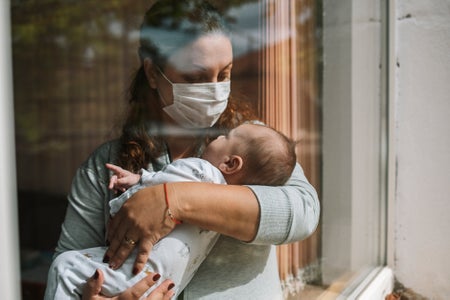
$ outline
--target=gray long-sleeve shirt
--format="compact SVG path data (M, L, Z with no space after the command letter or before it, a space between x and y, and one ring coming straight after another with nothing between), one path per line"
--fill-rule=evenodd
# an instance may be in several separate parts
M257 198L260 208L260 222L256 238L250 243L245 243L229 237L221 236L212 250L184 291L184 299L248 299L282 299L274 244L291 243L306 238L314 231L319 221L320 209L317 193L304 176L301 166L297 165L289 181L283 187L250 186ZM105 245L105 230L109 215L108 202L116 196L108 188L110 173L105 167L106 162L114 162L117 156L118 141L111 141L100 146L76 172L68 198L69 203L56 250L57 254L65 251ZM158 171L169 162L169 156L165 154L147 168L151 171Z

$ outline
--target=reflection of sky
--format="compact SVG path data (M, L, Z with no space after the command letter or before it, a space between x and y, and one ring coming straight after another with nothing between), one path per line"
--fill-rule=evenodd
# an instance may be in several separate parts
M275 43L290 38L294 34L289 27L289 23L285 20L277 22L277 28L271 27L271 32L263 32L267 30L267 26L262 27L262 24L267 24L273 22L275 17L278 20L282 19L280 15L281 9L274 9L273 13L267 14L266 9L263 5L268 5L268 1L257 1L257 2L245 4L230 10L229 14L236 18L236 24L233 24L233 42L234 52L236 57L243 55L251 51L254 51L266 46L268 42ZM270 35L270 39L266 38L266 34ZM306 14L305 18L309 18L311 16ZM301 22L305 20L297 20Z
M234 21L231 25L234 57L237 57L258 49L262 47L266 42L260 27L261 22L261 14L260 1L236 6L229 10L228 15L232 17ZM162 29L152 30L151 35L155 36L156 40L165 40L170 47L170 40L182 40L186 38L185 34L179 30L175 31ZM271 41L276 42L288 38L291 34L289 28L283 28L277 27L277 32L271 32ZM139 39L139 31L135 30L130 32L128 36L130 40L134 41ZM115 23L110 29L111 31L116 33L121 31L120 30ZM300 13L298 21L303 22L302 18L309 18L308 11L306 15ZM272 19L266 19L263 23L268 23ZM274 18L271 14L268 18ZM287 21L282 23L287 25ZM164 51L170 49L162 49Z
M245 54L248 52L256 50L261 47L261 36L259 26L260 10L258 2L254 3L249 3L233 8L229 11L229 15L235 18L236 22L232 24L233 35L232 35L234 55L237 57Z

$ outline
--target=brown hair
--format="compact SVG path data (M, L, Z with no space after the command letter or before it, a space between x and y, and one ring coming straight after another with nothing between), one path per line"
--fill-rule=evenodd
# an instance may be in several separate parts
M296 163L295 142L280 132L270 127L262 125L255 126L263 126L273 131L272 136L264 135L265 136L247 137L243 155L244 163L242 172L244 180L243 184L269 185L274 186L284 185L291 175Z

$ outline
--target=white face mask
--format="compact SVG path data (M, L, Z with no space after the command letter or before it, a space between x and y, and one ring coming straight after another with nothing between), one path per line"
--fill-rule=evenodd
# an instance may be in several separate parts
M165 106L163 109L173 120L183 127L188 128L205 128L213 126L227 107L228 99L230 92L230 81L219 82L215 83L173 83L160 71L163 77L172 85L173 95L173 104ZM163 103L166 104L166 102L160 93Z

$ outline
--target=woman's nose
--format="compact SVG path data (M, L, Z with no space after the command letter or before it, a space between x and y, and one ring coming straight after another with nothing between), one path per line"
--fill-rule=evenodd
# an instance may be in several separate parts
M210 74L212 75L208 78L208 82L213 83L215 83L223 81L223 79L221 75L222 74Z
M217 83L219 81L217 76L212 76L214 77L210 77L208 80L208 82L213 83Z

